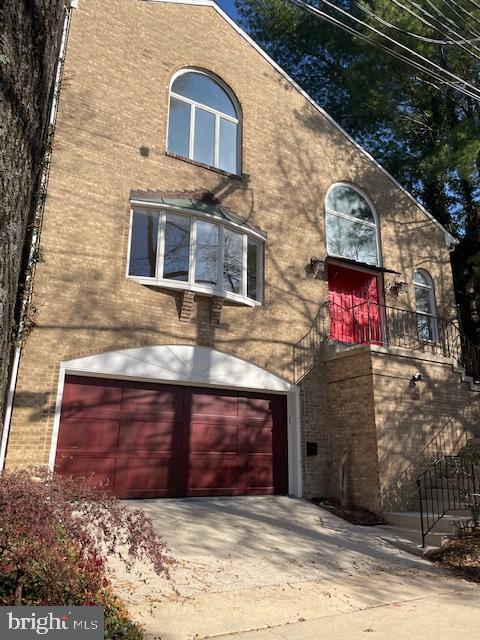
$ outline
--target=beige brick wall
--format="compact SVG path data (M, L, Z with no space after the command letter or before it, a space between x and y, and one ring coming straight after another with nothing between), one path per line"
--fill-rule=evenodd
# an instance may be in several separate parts
M460 371L444 358L391 349L364 346L340 353L329 355L321 367L326 371L328 416L326 421L322 418L318 424L326 425L327 457L328 461L327 484L329 496L336 499L344 498L346 502L377 512L392 510L413 509L415 502L416 491L415 478L433 462L432 451L422 452L425 446L447 425L438 444L440 454L457 454L465 441L461 434L480 435L480 390L463 379ZM410 382L414 373L420 373L424 381L412 386ZM345 488L342 493L342 476Z
M462 380L460 373L450 364L437 357L414 358L412 354L404 353L400 355L372 351L372 368L374 383L375 411L378 445L379 471L383 504L385 509L411 508L411 496L416 492L415 479L434 461L423 455L416 461L425 445L448 423L439 446L443 454L458 454L461 431L480 434L480 389L472 390L471 384ZM424 380L412 387L409 382L415 373L420 373Z
M328 470L329 455L328 430L329 426L327 408L328 404L326 372L324 364L320 363L313 368L304 378L300 385L301 419L302 428L301 437L301 449L304 462L302 473L303 495L307 497L324 497L329 495ZM307 442L311 442L317 444L317 455L306 456Z
M377 438L374 406L372 364L369 349L351 349L325 362L327 377L329 462L328 475L329 496L345 504L354 505L375 512L381 511L379 473L377 450Z
M72 19L41 244L44 260L38 267L35 284L36 325L22 354L8 453L8 465L47 462L60 361L115 349L170 343L204 344L236 355L291 378L292 345L308 331L320 303L327 298L326 282L307 275L305 268L312 256L325 258L324 193L334 181L352 181L367 192L378 211L385 267L398 271L409 284L409 294L394 303L412 305L411 273L418 265L429 270L435 280L438 304L443 313L453 312L453 294L449 255L440 229L211 8L128 0L82 0ZM258 309L225 304L219 327L210 326L210 299L197 297L191 323L178 321L179 293L147 288L125 278L129 217L130 189L188 190L208 188L225 204L268 233L265 260L265 304ZM186 66L201 67L217 74L234 90L243 110L243 176L239 180L165 155L168 90L171 74ZM307 414L319 411L321 394L314 393L310 408L304 407L305 430L317 429ZM308 491L316 494L323 488L312 479L321 464L319 457L306 472ZM149 149L148 158L140 154L141 146Z

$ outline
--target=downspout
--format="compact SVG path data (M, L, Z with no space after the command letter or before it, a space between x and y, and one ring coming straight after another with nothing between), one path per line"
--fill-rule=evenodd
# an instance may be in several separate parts
M10 431L12 411L22 347L22 335L24 331L26 322L26 314L32 299L34 274L39 245L46 191L47 188L52 151L51 144L47 144L45 159L45 165L40 178L38 201L33 222L34 230L32 234L28 257L24 292L21 304L17 338L17 345L15 349L7 397L6 408L0 447L0 474L3 473ZM50 139L53 135L58 109L58 102L71 17L71 9L78 7L78 0L71 0L65 7L65 14L59 53L56 65L55 79L51 103L49 111L47 135Z

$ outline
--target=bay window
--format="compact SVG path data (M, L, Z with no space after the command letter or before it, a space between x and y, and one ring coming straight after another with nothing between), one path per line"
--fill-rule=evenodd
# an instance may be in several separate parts
M168 288L188 289L196 292L219 296L254 306L261 302L262 289L263 249L264 238L262 234L227 217L214 216L207 213L201 203L194 204L195 212L189 211L187 205L182 212L176 207L152 207L140 203L133 207L131 215L130 238L130 247L127 276L145 284Z

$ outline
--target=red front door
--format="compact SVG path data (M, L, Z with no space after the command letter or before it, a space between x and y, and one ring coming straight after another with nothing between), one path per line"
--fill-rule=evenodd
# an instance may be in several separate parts
M119 497L124 498L288 493L287 410L286 396L278 395L83 377L67 375L63 397L55 469L62 474L86 476L93 473L95 478L108 483L108 488Z
M365 272L338 266L334 264L329 264L328 271L330 318L330 336L335 339L347 343L378 343L382 342L380 327L378 285L376 276Z

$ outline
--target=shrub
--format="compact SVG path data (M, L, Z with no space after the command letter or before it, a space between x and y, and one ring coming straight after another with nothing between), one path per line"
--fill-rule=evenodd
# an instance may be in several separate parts
M86 479L69 478L48 474L45 470L29 469L3 473L0 482L0 605L101 605L105 607L106 638L135 640L141 637L138 628L129 621L118 600L110 592L104 570L107 555L116 553L128 568L137 560L150 560L157 573L167 575L170 563L163 543L158 540L150 521L142 511L129 508L97 488L92 487Z

